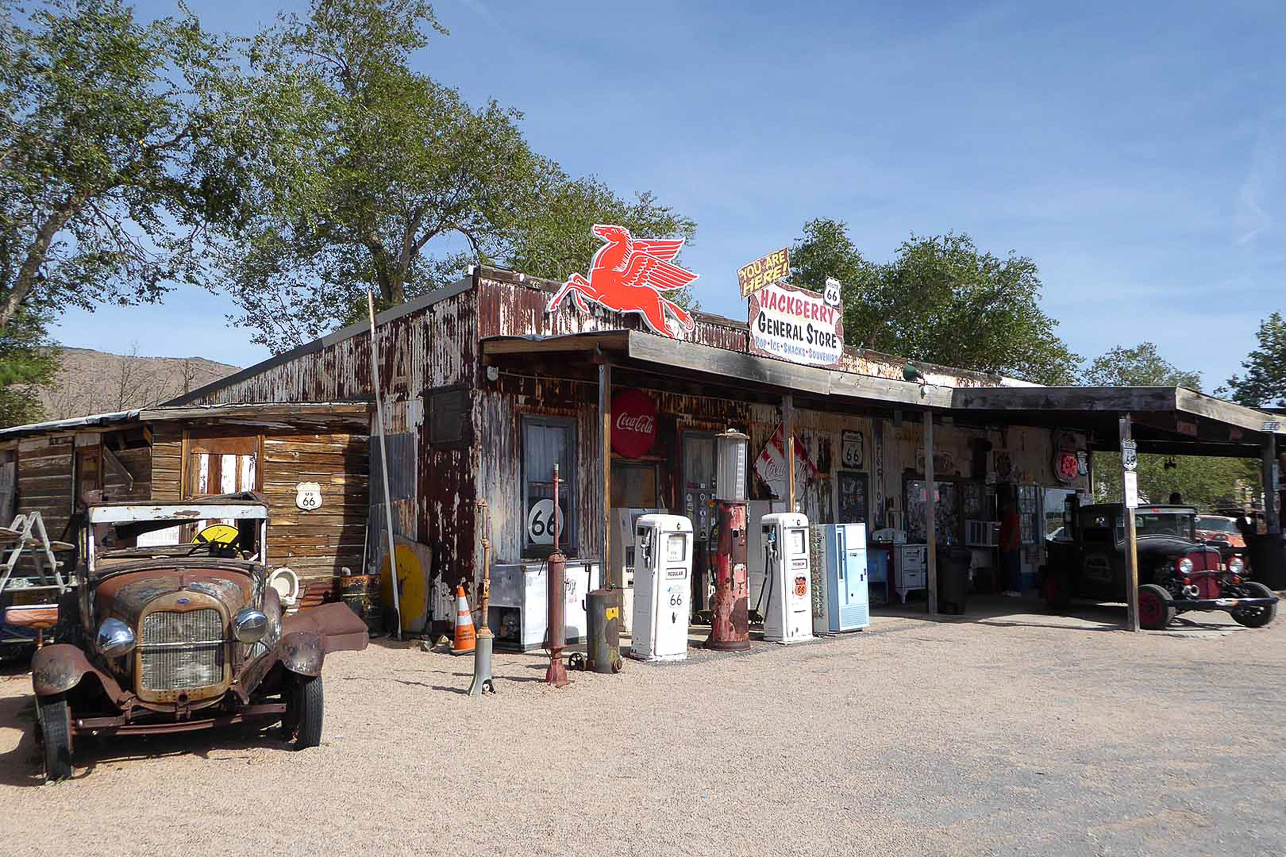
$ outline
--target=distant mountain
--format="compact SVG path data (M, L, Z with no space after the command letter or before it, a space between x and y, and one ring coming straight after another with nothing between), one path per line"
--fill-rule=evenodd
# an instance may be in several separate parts
M136 354L120 355L82 348L63 347L60 371L54 384L40 389L40 398L51 420L132 409L160 403L238 371L239 367L197 357L143 357Z

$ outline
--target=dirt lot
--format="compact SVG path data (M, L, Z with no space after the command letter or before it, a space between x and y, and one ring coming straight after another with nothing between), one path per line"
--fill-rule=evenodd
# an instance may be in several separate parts
M498 695L481 701L464 696L473 662L379 642L365 653L331 656L325 675L328 708L323 747L292 753L274 736L250 731L108 742L80 748L75 780L42 786L26 674L0 677L0 809L6 854L722 854L1286 854L1286 704L1286 619L1263 631L1194 630L1133 636L1109 629L1115 615L1099 611L1070 624L1038 615L1002 615L966 623L883 617L866 633L787 648L759 644L747 655L698 655L686 663L655 666L630 662L618 677L574 673L572 686L556 691L541 684L545 662L537 656L498 655Z

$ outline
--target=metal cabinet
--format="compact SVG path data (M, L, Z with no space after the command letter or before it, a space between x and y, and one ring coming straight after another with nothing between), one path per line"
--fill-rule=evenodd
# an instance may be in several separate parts
M490 608L487 620L496 636L495 647L527 651L541 647L545 642L548 619L547 563L541 559L520 563L494 565L491 570ZM565 618L566 640L569 644L583 642L587 633L585 597L589 591L601 587L601 563L596 560L568 560L565 572Z
M908 592L927 589L927 545L904 545L893 545L894 575L894 588L905 605Z

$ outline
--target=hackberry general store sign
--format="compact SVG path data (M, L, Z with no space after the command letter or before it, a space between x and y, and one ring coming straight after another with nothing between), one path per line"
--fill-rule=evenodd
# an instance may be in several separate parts
M809 365L831 367L839 365L843 351L843 325L841 308L827 304L817 293L779 282L763 287L749 297L749 349L751 353Z

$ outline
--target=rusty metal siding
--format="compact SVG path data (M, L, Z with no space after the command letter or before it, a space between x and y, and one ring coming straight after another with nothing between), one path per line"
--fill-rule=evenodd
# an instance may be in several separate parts
M472 381L476 363L478 331L475 319L473 290L466 290L422 309L381 324L376 331L381 361L380 372L384 395L392 402L417 397L425 388ZM262 402L321 402L371 398L369 333L363 332L262 371L199 397L194 403L207 404Z
M546 306L553 293L545 281L524 278L519 282L494 280L483 276L479 282L479 332L482 337L502 335L559 335L588 332L625 329L650 332L638 314L614 312L592 304L588 313L582 313L569 297L556 313L545 313ZM680 331L680 339L735 351L746 351L748 334L745 326L730 325L718 320L697 318L693 332Z

